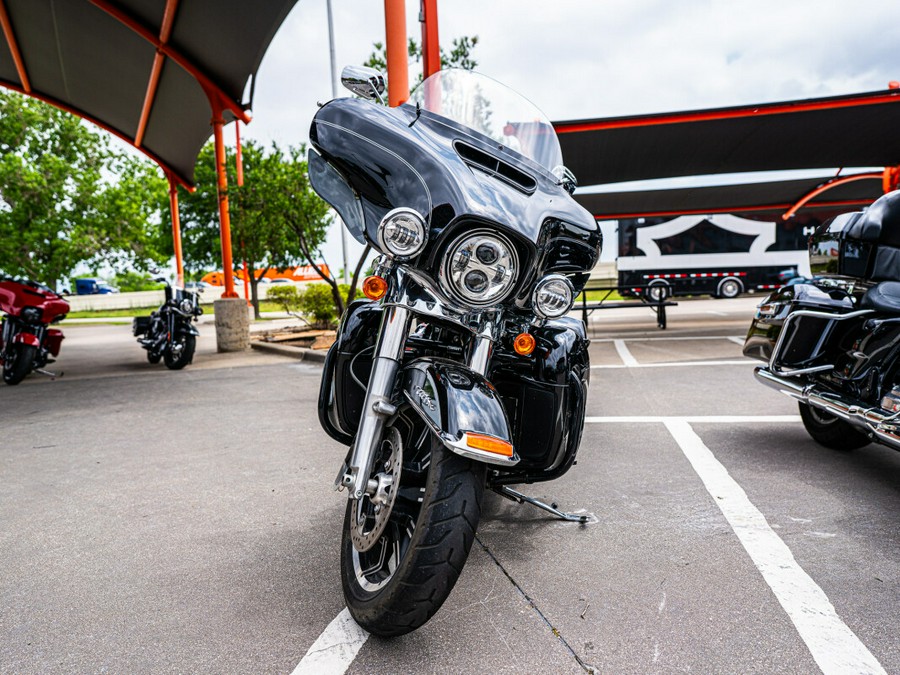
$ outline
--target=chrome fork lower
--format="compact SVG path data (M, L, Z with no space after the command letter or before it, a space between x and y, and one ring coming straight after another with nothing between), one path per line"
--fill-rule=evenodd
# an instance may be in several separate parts
M385 421L397 411L391 403L391 397L410 326L411 313L409 309L399 306L385 307L359 427L346 471L341 478L340 485L349 489L349 499L359 499L367 492L369 475L371 471L374 454L382 438Z

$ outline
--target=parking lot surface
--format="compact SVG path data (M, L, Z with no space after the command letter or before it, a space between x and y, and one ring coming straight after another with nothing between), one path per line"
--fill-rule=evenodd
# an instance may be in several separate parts
M64 326L67 338L58 365L67 375L54 381L33 376L17 387L0 388L0 599L0 672L350 672L635 673L684 671L734 673L900 672L900 643L894 634L900 619L900 453L874 445L846 454L819 447L805 434L792 401L756 383L739 346L755 301L686 301L670 311L668 331L657 330L648 309L598 311L591 320L592 377L585 430L577 466L558 481L521 487L524 493L596 516L587 526L557 521L542 512L489 494L477 539L460 581L442 610L418 632L391 641L370 637L346 622L338 570L339 540L345 497L330 488L345 450L320 430L315 412L320 368L277 356L252 353L216 355L212 326L203 326L195 363L179 373L149 365L125 326Z

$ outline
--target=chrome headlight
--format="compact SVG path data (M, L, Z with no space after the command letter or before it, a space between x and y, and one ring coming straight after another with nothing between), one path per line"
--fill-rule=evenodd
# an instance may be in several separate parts
M397 208L386 214L379 225L377 236L380 245L384 252L401 260L405 260L415 257L423 250L427 241L427 232L424 220L416 211L406 208Z
M181 311L185 313L191 313L193 309L193 304L192 300L188 299L183 299L180 305Z
M540 279L535 286L531 297L533 310L540 317L544 319L551 319L561 317L571 310L575 298L574 288L570 280L563 275L551 274Z
M42 316L42 309L35 307L24 307L21 312L21 316L24 321L30 323L37 323L41 322Z
M497 303L506 297L514 285L518 275L518 256L515 248L509 240L497 233L485 230L478 230L459 236L449 247L442 264L440 277L443 284L452 294L467 304L477 306L485 306Z

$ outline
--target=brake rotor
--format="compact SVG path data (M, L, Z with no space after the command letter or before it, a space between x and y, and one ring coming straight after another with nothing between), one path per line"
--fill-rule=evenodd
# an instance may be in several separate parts
M400 433L395 427L386 429L381 449L391 448L387 458L385 451L381 453L380 463L373 470L370 480L376 482L374 492L355 500L351 512L350 535L354 548L360 552L368 551L379 541L389 520L398 489L402 463L402 442Z

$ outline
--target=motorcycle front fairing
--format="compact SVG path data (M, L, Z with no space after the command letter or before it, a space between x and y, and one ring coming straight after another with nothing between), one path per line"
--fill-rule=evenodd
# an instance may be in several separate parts
M576 290L597 261L602 238L598 224L587 211L575 202L548 170L522 155L440 115L406 105L391 109L358 99L344 98L329 102L318 110L309 133L314 150L310 155L310 174L313 185L341 214L352 234L360 241L377 242L377 227L386 213L399 206L416 209L425 220L430 240L416 265L435 274L445 244L459 228L486 223L511 237L527 265L517 285L516 304L525 305L524 293L539 274L554 272L575 275ZM321 181L330 170L337 173L326 186ZM350 186L353 194L341 190L341 184Z

